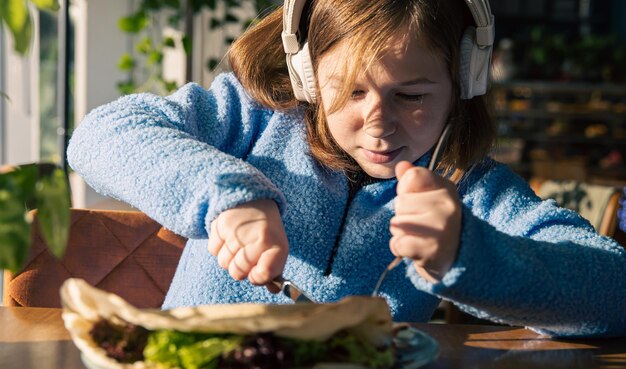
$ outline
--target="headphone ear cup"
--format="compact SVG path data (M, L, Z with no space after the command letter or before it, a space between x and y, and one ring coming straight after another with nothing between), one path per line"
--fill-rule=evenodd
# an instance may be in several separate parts
M291 56L291 66L287 66L290 68L290 77L295 96L298 100L312 103L316 103L316 96L315 77L312 62L310 57L308 44L306 41L301 50Z
M460 78L461 99L470 99L476 96L483 95L487 92L487 88L489 79L489 69L492 51L492 47L487 47L481 48L476 42L476 29L473 27L467 27L461 40L460 51L459 80Z
M460 80L461 96L462 99L469 99L473 97L471 93L472 89L472 70L471 66L472 56L475 46L474 40L475 34L475 27L468 27L463 34L460 45L459 82Z

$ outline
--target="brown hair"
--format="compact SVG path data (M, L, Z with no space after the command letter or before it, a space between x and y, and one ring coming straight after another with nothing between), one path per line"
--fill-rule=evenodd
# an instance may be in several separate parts
M308 16L303 15L300 30L309 28L306 35L315 72L321 56L346 39L352 52L344 64L346 83L338 98L331 106L331 110L338 109L348 98L359 72L383 55L389 45L389 40L398 36L399 30L403 30L440 55L446 63L451 76L454 91L452 107L448 120L452 130L438 168L456 182L474 164L481 160L491 148L496 135L496 123L489 115L483 97L476 97L470 100L460 100L459 95L459 47L462 34L466 27L473 24L471 13L463 0L309 0ZM242 35L233 45L229 53L229 61L235 74L252 97L271 109L279 110L304 106L307 131L312 155L319 161L330 168L356 172L359 166L335 142L330 134L321 103L313 105L297 101L294 97L289 79L281 38L282 26L282 8L279 8Z

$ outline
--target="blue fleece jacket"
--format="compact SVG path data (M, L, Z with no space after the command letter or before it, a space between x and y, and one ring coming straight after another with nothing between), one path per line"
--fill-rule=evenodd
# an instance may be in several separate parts
M319 301L336 301L348 295L370 295L378 277L393 257L389 249L389 221L393 214L396 180L384 180L363 186L351 200L346 175L321 166L311 157L301 111L279 112L269 110L251 99L232 74L218 76L209 90L190 83L166 98L145 94L127 96L92 111L75 130L68 149L69 164L97 191L127 202L175 232L189 238L163 307L236 302L291 303L287 298L230 278L206 249L210 222L225 210L256 199L274 199L279 206L291 249L283 274ZM589 223L572 211L557 207L553 201L540 201L524 181L503 165L487 158L464 178L458 186L463 205L463 224L458 255L452 267L439 283L431 284L418 275L409 260L391 272L381 288L381 294L388 299L395 321L428 321L442 297L477 317L509 324L526 326L545 334L557 336L606 336L626 334L626 252L617 242L596 234ZM414 164L426 166L429 153Z

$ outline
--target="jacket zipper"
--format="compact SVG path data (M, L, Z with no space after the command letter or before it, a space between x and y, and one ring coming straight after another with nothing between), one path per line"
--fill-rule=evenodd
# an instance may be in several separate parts
M362 180L358 180L355 182L350 182L348 198L344 210L340 224L338 233L335 240L327 266L324 272L324 276L326 277L330 275L332 271L332 266L337 253L342 236L347 217L348 212L350 208L351 203L359 189L362 187Z

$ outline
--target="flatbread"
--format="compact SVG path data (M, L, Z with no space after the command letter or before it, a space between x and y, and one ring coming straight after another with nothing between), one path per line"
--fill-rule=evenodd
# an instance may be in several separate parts
M346 330L367 340L377 346L390 346L392 336L392 320L388 305L384 299L365 296L350 296L336 303L318 304L295 304L291 305L245 304L206 305L195 307L181 307L169 310L141 309L134 307L117 295L95 288L82 279L71 278L67 280L60 289L63 308L62 316L66 327L70 333L75 344L91 362L101 368L130 369L153 368L144 363L122 364L107 356L104 350L93 341L89 333L93 325L102 318L118 324L129 323L141 326L149 330L159 330L166 329L189 332L252 334L263 332L272 332L276 335L289 338L325 340L341 330Z

